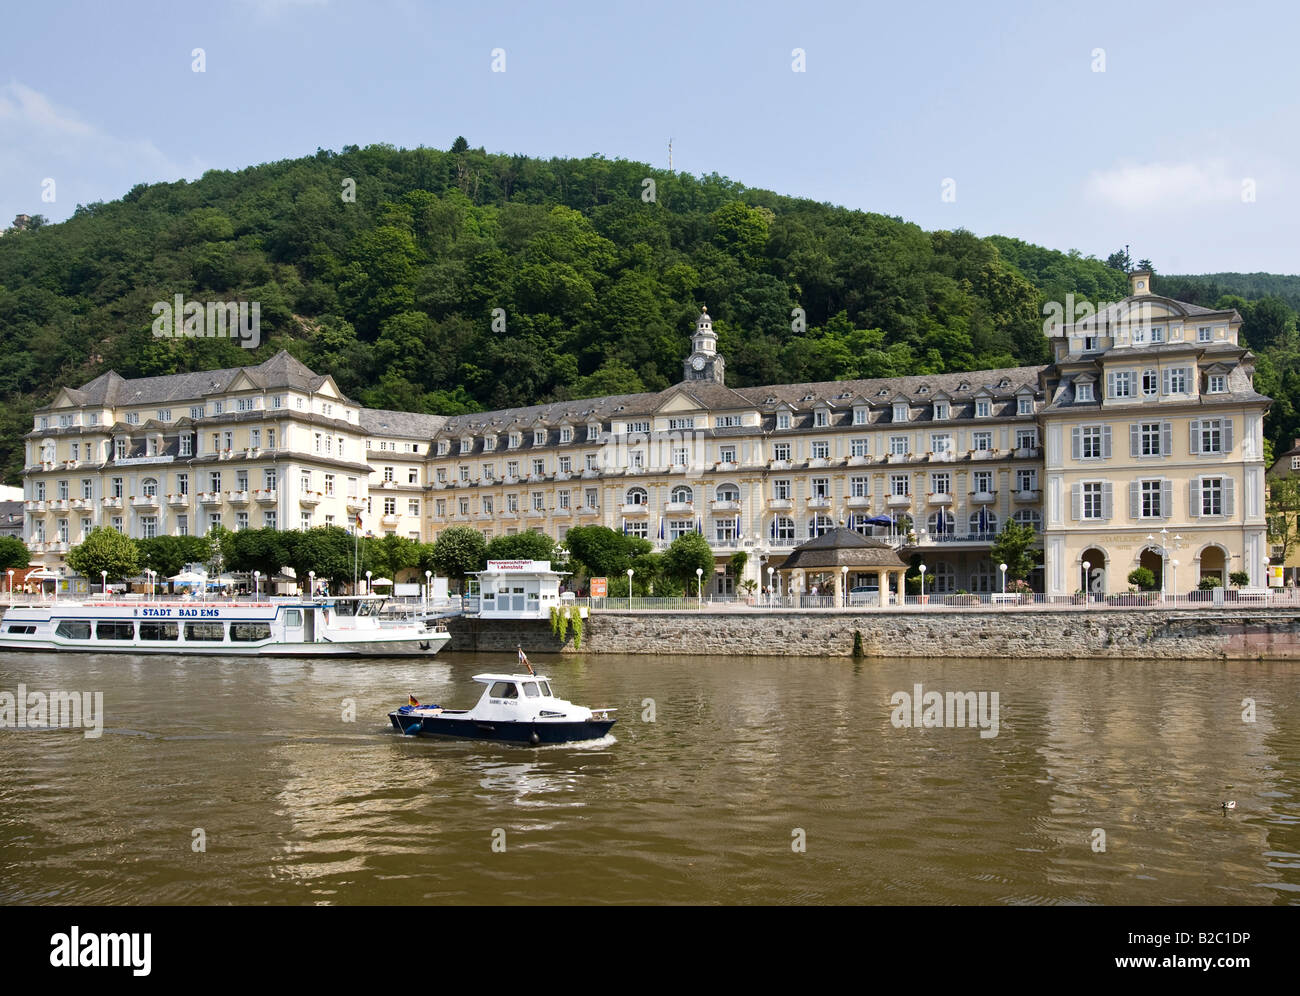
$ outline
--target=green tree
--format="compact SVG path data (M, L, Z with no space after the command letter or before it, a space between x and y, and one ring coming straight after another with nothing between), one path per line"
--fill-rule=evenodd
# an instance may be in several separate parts
M21 539L10 536L0 537L0 570L28 567L30 561L30 553Z
M431 570L436 574L447 577L461 586L469 573L482 570L486 560L486 543L478 530L467 526L454 526L442 531L420 565L421 571Z
M566 535L565 542L574 565L584 570L588 577L601 577L614 578L619 575L625 575L627 569L633 565L633 559L650 553L654 546L647 540L626 535L616 530L601 526L572 527Z
M323 579L329 582L331 591L337 592L353 583L355 569L359 578L364 578L365 570L374 570L362 549L358 560L354 560L354 538L350 532L338 526L320 526L308 530L282 534L289 560L288 564L294 571L299 583L305 590L312 572L318 581Z
M1138 567L1129 572L1127 579L1128 583L1142 591L1153 591L1156 587L1156 581L1154 573L1148 568L1144 567Z
M990 556L994 564L1007 563L1007 580L1012 581L1024 580L1039 563L1039 551L1033 547L1037 537L1034 527L1008 519L990 547Z
M67 564L78 574L91 580L100 578L102 572L107 572L108 581L119 581L140 573L139 553L134 542L113 528L100 526L92 530L83 542L71 548L67 555Z
M713 553L707 541L699 533L687 533L672 541L663 554L665 573L683 582L688 590L692 590L697 579L696 572L699 568L703 573L701 580L706 577L711 580L714 572L715 563Z
M551 538L533 529L512 535L500 535L495 537L486 545L485 556L486 560L534 560L551 561L556 560L556 545Z
M401 571L415 568L419 564L421 547L417 540L393 534L368 541L369 556L372 564L371 569L379 574L397 582Z
M161 583L181 572L186 565L192 563L202 563L208 555L209 544L201 537L163 535L135 540L139 553L139 565L141 569L150 569L156 572Z
M231 570L250 573L256 570L263 577L273 577L291 562L287 538L293 535L266 526L266 528L241 530L229 534L227 546L229 552L227 568Z
M1273 558L1276 563L1285 563L1295 547L1300 530L1300 476L1275 477L1269 481L1266 518L1267 526L1267 538L1271 547L1280 548L1279 555Z

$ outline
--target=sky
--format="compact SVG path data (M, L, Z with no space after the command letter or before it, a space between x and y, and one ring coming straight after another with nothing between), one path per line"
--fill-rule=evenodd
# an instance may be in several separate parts
M227 0L101 3L48 1L7 7L0 84L0 225L22 212L66 220L80 203L117 199L138 183L181 179L353 145L448 148L458 134L489 151L551 158L597 154L667 167L670 139L673 169L697 175L718 173L751 187L900 217L928 229L966 228L1103 258L1124 246L1165 273L1250 272L1300 273L1300 90L1294 44L1300 6L1289 3L947 2L618 2L451 3L417 0Z

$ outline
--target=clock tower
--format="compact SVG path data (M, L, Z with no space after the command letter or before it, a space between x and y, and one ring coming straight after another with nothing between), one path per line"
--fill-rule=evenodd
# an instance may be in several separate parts
M700 316L696 320L692 352L684 362L684 381L709 381L723 385L725 373L725 361L716 351L717 337L712 327L712 318L708 315L706 307L702 307Z

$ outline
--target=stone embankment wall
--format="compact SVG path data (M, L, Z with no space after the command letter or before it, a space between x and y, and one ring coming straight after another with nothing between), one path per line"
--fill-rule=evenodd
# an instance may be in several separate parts
M572 635L561 645L547 621L506 622L463 618L448 622L454 639L447 649L462 651L512 651L521 644L527 652L619 654L850 656L858 632L866 657L966 658L970 657L1231 659L1300 661L1300 613L1295 609L1216 609L1210 610L984 611L934 609L922 612L835 611L593 612L585 622L581 651L575 649Z

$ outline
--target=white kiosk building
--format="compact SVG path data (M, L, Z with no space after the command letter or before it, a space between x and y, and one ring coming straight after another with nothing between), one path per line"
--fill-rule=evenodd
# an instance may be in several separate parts
M553 571L550 561L513 560L509 561L488 561L486 571L476 572L477 580L469 582L469 594L474 596L476 586L479 599L478 616L482 618L517 619L549 619L551 609L561 607L559 585L566 573Z

